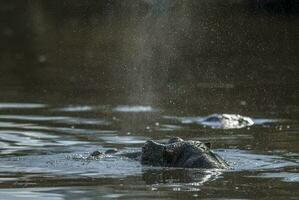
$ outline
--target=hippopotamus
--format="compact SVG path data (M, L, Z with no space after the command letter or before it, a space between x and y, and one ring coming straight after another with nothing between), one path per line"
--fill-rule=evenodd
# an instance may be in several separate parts
M103 157L106 155L115 155L133 159L140 161L142 165L164 167L196 168L200 168L209 169L213 168L222 169L228 168L228 164L221 157L214 153L210 150L211 144L198 141L191 140L185 141L177 136L176 138L172 138L166 143L161 143L150 140L146 141L142 148L141 152L123 153L117 154L117 149L110 149L103 153L96 151L91 154L89 158L99 157Z
M209 127L216 129L238 129L247 127L251 126L255 124L255 122L252 118L244 116L237 114L212 114L204 117L200 116L192 117L177 117L165 116L166 119L172 119L177 120L182 123L185 124L197 124Z
M243 116L236 114L214 114L204 118L199 122L203 125L205 125L210 126L214 128L231 129L237 129L246 127L251 126L255 123L254 122L251 118L244 116Z

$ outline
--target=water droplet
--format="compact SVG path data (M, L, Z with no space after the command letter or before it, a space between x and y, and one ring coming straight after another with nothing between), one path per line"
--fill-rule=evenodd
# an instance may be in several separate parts
M41 55L38 57L38 61L41 63L46 62L47 59L45 55Z
M247 102L243 100L241 102L240 100L240 105L245 106L247 105Z
M173 188L173 191L181 191L181 188L177 187Z

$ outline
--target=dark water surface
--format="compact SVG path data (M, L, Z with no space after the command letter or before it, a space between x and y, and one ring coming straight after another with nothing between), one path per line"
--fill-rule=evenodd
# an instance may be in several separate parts
M232 0L228 1L212 0L197 1L193 0L175 1L168 0L96 1L68 1L64 0L42 1L23 1L12 0L0 2L0 199L140 199L190 199L194 198L209 199L299 199L299 89L299 18L297 1L264 1L261 5L253 1ZM211 170L156 168L142 166L137 162L129 159L110 157L100 160L87 160L88 154L95 150L103 151L109 148L117 148L123 152L138 151L148 138L164 142L173 136L212 143L213 150L226 159L232 168L228 170ZM254 126L237 129L227 129L211 124L202 124L201 119L214 113L239 114L253 118Z

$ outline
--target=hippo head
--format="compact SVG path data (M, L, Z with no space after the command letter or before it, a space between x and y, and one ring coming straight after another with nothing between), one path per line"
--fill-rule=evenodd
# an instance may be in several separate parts
M178 142L165 145L163 152L164 166L172 167L195 168L226 168L227 166L224 160L210 150L211 144L209 143L205 143L198 141L178 141Z
M146 142L142 149L141 163L145 165L157 166L172 167L195 168L225 168L228 166L224 160L216 154L215 154L210 150L211 144L198 141L185 141L180 138L172 138L167 143L163 144L155 142L151 140Z
M141 163L146 165L159 166L163 166L163 153L165 146L162 144L150 140L146 142L142 148L142 150Z

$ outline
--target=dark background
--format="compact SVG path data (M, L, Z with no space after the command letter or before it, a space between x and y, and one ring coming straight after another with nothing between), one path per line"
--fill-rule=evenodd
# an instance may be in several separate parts
M179 106L183 109L200 110L209 112L218 111L263 110L299 113L298 108L299 21L298 2L294 0L284 1L212 0L183 0L179 1L165 0L139 0L121 1L103 0L99 1L85 0L53 0L49 1L35 0L0 0L0 85L2 101L38 101L82 103L101 103L116 104L120 103L145 104L164 106Z

